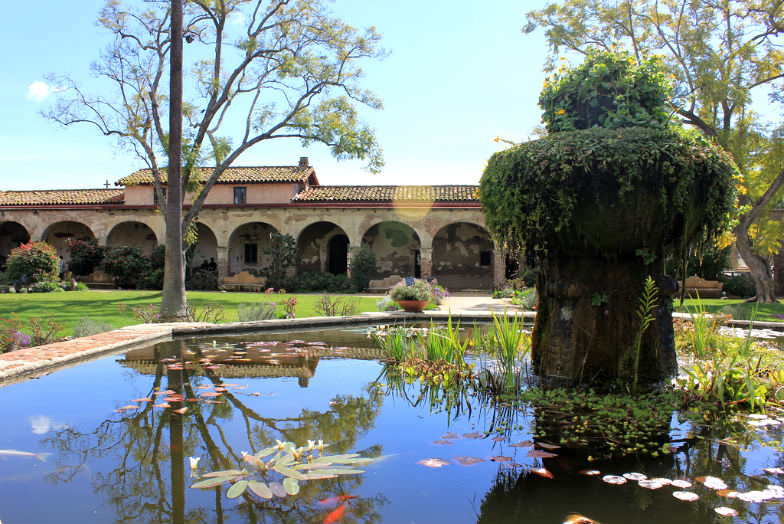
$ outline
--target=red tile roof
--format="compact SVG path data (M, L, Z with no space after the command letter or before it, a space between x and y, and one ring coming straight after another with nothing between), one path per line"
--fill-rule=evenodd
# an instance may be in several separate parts
M76 189L74 190L48 190L26 191L0 191L0 206L29 206L52 205L85 205L120 204L124 203L124 189Z
M217 183L222 184L251 183L294 183L303 182L316 173L313 167L285 166L250 166L248 167L228 167L220 176ZM114 184L120 186L143 185L151 185L155 183L151 169L141 169L119 180ZM210 174L212 168L202 168L202 177ZM161 182L166 184L166 172L161 170Z
M321 202L339 201L346 202L454 202L479 201L476 193L479 186L475 185L440 185L428 186L413 185L409 186L315 186L292 197L292 201Z

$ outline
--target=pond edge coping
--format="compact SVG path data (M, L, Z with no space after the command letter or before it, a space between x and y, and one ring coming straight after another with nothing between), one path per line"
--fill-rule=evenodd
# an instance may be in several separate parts
M443 321L450 320L464 322L491 322L494 313L512 315L532 322L537 312L513 310L501 312L467 311L426 311L422 313L408 313L400 311L384 312L369 312L354 316L332 317L314 317L214 324L200 322L149 324L139 324L97 334L30 348L25 348L0 354L0 387L32 379L97 358L180 337L252 333L270 331L290 331L296 329L372 324L401 320L424 322L432 320ZM753 322L753 327L763 329L784 330L784 322ZM726 324L733 327L748 328L751 321L731 320ZM673 313L673 318L689 319L689 314Z

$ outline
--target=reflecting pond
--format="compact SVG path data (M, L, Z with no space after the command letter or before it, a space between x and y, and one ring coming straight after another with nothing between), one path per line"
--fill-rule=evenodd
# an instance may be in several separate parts
M0 388L0 521L5 522L178 522L361 523L401 522L560 523L581 514L604 523L638 523L781 522L784 470L764 469L784 466L782 455L768 442L782 440L781 420L762 416L744 443L731 438L729 425L696 424L675 413L658 414L659 439L670 452L644 458L594 459L589 448L571 448L542 435L542 427L553 428L552 411L495 402L466 393L456 397L421 388L418 381L390 383L380 351L361 329L287 333L172 341L89 362L36 379ZM322 440L327 455L355 454L376 459L361 466L361 473L300 480L297 494L281 493L265 498L247 489L235 499L227 496L228 483L205 489L190 488L215 470L254 468L250 456L287 441L304 447ZM694 493L696 501L677 500L675 492ZM715 509L725 507L738 512L737 517L721 516ZM270 483L279 477L271 471L257 476ZM653 479L681 480L679 488ZM303 463L316 451L304 451ZM649 477L643 483L632 472Z

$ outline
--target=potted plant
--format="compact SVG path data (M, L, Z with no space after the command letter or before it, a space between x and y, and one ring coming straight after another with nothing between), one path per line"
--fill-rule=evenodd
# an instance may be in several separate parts
M429 303L432 298L432 290L429 284L424 280L416 279L411 285L407 285L406 281L402 281L394 286L390 292L390 297L399 304L402 309L408 312L422 312Z

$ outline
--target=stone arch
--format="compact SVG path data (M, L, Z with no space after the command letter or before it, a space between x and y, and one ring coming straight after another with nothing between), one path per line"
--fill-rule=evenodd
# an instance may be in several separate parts
M95 236L90 227L80 222L74 221L61 221L50 224L44 231L41 236L41 240L54 247L59 255L66 261L70 261L70 251L67 244L69 240L75 240L86 241L95 240Z
M196 226L198 242L192 248L193 252L189 267L194 268L201 266L204 262L217 261L217 239L215 234L209 226L197 221Z
M273 226L264 222L249 222L236 227L229 237L228 250L228 273L232 275L242 271L247 271L258 274L270 265L270 256L264 253L270 245L270 235L279 231Z
M489 232L481 226L468 222L455 222L447 225L438 230L433 238L432 265L432 276L437 278L438 282L449 289L490 289L493 285L495 257L495 247L494 242Z
M0 267L5 266L6 261L12 250L22 244L31 241L31 236L27 229L18 222L10 221L0 223Z
M311 271L329 272L334 274L347 273L348 237L344 229L336 224L328 221L320 221L310 224L301 230L296 243L300 253L300 262L298 268L300 272Z
M148 254L152 252L158 244L158 240L152 228L143 222L133 221L125 221L117 224L110 230L107 236L106 245L111 247L122 246L132 246L139 247L143 252Z
M420 256L422 243L418 234L410 225L395 221L384 221L376 224L367 229L362 238L362 243L367 245L376 256L377 271L369 276L373 279L379 279L394 275L398 275L402 277L411 276L421 276L421 260Z

